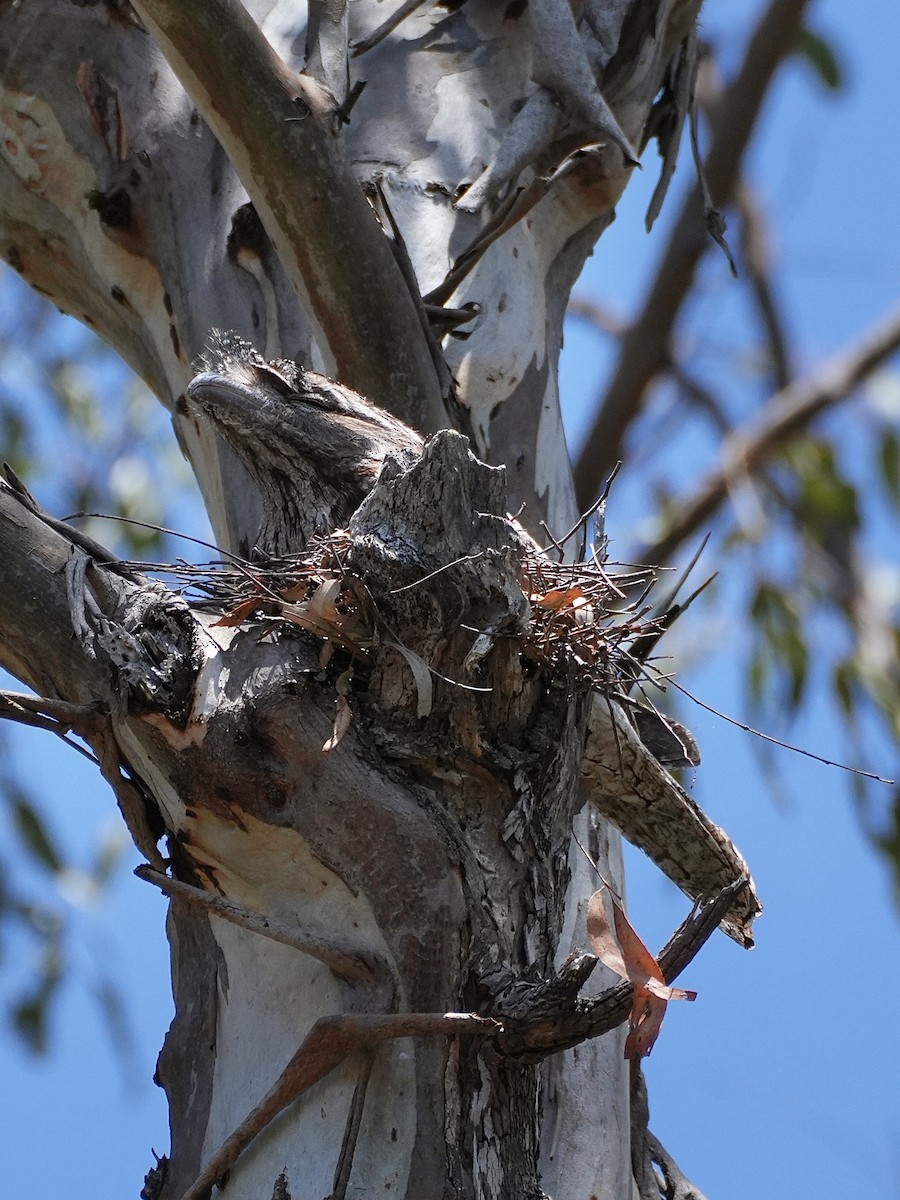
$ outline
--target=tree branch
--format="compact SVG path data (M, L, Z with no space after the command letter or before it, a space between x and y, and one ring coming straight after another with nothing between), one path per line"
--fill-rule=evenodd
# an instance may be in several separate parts
M290 72L238 0L138 0L135 5L179 79L215 133L237 171L313 323L327 372L419 428L428 432L447 424L439 387L413 302L389 246L345 161L333 99L310 78Z
M133 872L137 877L157 887L167 896L197 905L213 915L277 942L290 946L322 962L339 977L355 984L386 986L392 991L393 980L387 963L338 933L324 937L269 915L249 910L216 893L179 880L158 869L140 864Z
M0 665L41 694L50 698L63 697L77 706L110 699L108 674L99 663L91 661L78 640L74 638L64 573L73 545L26 506L6 485L0 485L0 554L5 568L0 573Z
M769 240L761 207L753 189L746 179L741 179L736 187L735 200L740 214L742 262L747 274L771 357L771 377L775 387L780 390L789 386L792 375L789 347L772 282Z
M895 311L873 328L856 344L840 353L812 375L781 390L770 399L756 423L729 436L723 445L721 465L707 476L693 496L673 506L676 517L653 543L637 552L639 561L666 562L683 542L714 516L737 483L761 467L776 449L803 431L816 416L846 399L861 382L900 348L900 311Z
M586 508L616 461L622 457L622 442L627 428L640 411L648 386L667 361L667 352L675 322L693 283L696 268L709 243L704 227L700 184L695 184L684 202L661 263L641 311L623 340L620 357L574 470L579 508ZM706 182L716 204L724 203L732 194L743 157L769 85L778 65L793 50L808 0L772 0L752 35L741 69L724 94L705 167Z

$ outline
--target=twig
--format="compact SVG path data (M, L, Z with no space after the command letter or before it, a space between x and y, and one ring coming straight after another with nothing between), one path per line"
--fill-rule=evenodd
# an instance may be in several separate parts
M679 48L674 62L670 68L671 76L663 97L665 108L662 129L658 125L654 131L657 137L662 163L659 180L653 193L645 218L645 231L650 232L660 212L674 174L685 120L693 98L694 85L699 64L699 55L695 26ZM656 105L650 119L661 117Z
M715 515L736 483L759 469L776 449L802 432L816 416L847 398L859 384L900 348L900 310L895 310L848 348L844 350L811 375L795 382L773 396L765 406L758 422L727 437L723 448L721 465L707 476L693 495L673 505L672 510L676 515L666 530L640 553L647 561L666 562L682 543Z
M373 1054L362 1054L362 1063L346 1120L344 1136L336 1167L330 1200L345 1200L365 1104L365 1100L373 1066Z
M591 298L586 296L576 295L570 298L567 307L567 315L579 318L587 322L600 332L612 337L622 337L629 327L623 319Z
M0 691L0 719L6 719L54 733L71 748L93 763L99 765L97 757L86 748L71 740L68 735L84 718L86 711L84 706L11 691Z
M351 50L353 58L359 56L374 48L404 20L432 0L406 0L374 30L365 37L351 43Z
M113 790L125 823L137 848L157 870L163 871L165 866L149 823L145 799L136 783L122 773L120 754L111 728L109 715L99 706L82 705L23 693L0 691L0 716L54 732L69 745L98 766L103 777ZM91 754L65 736L72 729L92 747L96 754Z
M785 742L752 727L703 702L673 679L669 680L675 688L700 707L730 724L764 741L809 758L822 764L840 769L876 782L893 785L896 781L888 778L826 758L813 752Z
M689 128L691 149L702 203L704 223L708 234L721 249L728 263L732 278L737 278L738 274L732 254L724 236L727 228L726 220L715 203L709 188L699 143L698 119L696 105L693 95L689 108Z

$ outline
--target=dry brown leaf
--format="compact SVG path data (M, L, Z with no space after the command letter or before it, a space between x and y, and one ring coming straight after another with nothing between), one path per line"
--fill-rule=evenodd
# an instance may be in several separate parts
M283 601L289 603L296 603L305 601L310 589L310 580L301 580L300 582L284 590L278 592L279 598Z
M658 1035L668 1000L694 1000L697 992L671 987L666 984L658 963L628 921L622 906L607 888L603 887L593 894L588 903L587 931L593 949L602 962L622 978L633 982L635 989L631 1015L629 1019L630 1031L626 1041L625 1054L627 1058L648 1055ZM604 893L608 893L613 909L613 927L607 918Z
M639 1058L649 1055L660 1031L666 1008L666 1001L656 996L647 989L635 985L632 1007L629 1017L629 1031L625 1041L624 1055L626 1059Z
M240 603L229 613L225 614L216 621L212 623L212 627L233 627L244 623L260 606L260 598L252 598Z
M326 624L338 625L341 619L335 604L340 595L341 584L339 578L330 578L323 581L313 592L306 603L310 617Z
M428 716L432 710L433 702L433 683L430 669L421 657L399 643L393 642L385 642L384 644L396 650L403 655L411 669L417 690L417 706L416 715L420 718Z
M553 589L543 594L533 594L528 598L539 607L547 611L556 612L566 608L578 609L590 603L580 585L564 589Z
M348 701L345 695L339 693L336 699L336 710L332 734L322 746L323 753L329 753L337 746L347 731L352 721L352 712Z

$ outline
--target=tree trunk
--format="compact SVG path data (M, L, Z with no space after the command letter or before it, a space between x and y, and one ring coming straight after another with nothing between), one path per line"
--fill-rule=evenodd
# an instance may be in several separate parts
M348 384L423 433L456 426L494 469L479 464L456 433L440 434L410 470L391 462L345 531L309 545L301 561L222 575L215 612L73 544L9 488L0 494L6 572L0 598L3 663L48 700L44 711L91 742L150 867L146 876L170 894L169 933L176 1012L158 1067L170 1103L171 1153L146 1186L153 1197L202 1196L227 1173L229 1198L374 1196L517 1198L632 1195L629 1093L621 1030L548 1056L535 1020L566 1008L546 991L572 949L586 944L582 904L594 885L571 836L593 681L541 657L531 622L533 543L505 514L518 509L527 528L570 529L577 521L559 410L556 372L567 294L625 184L653 102L679 62L699 5L588 0L575 18L566 0L419 6L381 40L365 44L384 16L379 3L312 3L309 34L303 4L113 0L89 5L33 0L4 10L0 216L5 256L35 287L110 341L170 409L223 549L250 556L260 524L261 496L235 453L181 397L214 328L234 330L269 359L289 357ZM582 837L610 878L622 882L617 836L581 815ZM235 1153L214 1157L263 1098L270 1098ZM745 932L755 901L732 924ZM739 874L729 858L717 883ZM597 967L592 990L613 978Z

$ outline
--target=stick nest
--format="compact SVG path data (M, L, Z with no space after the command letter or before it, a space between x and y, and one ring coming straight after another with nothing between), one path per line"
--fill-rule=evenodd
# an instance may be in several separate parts
M647 598L657 577L651 568L603 562L597 554L577 564L555 561L535 543L522 540L515 549L519 585L526 600L524 620L516 633L493 634L469 625L474 643L479 637L518 636L522 654L555 677L574 675L584 685L605 691L626 679L629 684L645 673L641 649L656 641L666 623L665 617L653 617ZM363 666L383 639L392 637L384 615L394 594L378 598L345 564L353 540L345 529L312 540L304 554L251 563L239 559L201 564L135 564L136 568L165 576L195 609L220 614L216 626L258 625L274 633L287 626L303 628L323 642L323 664L336 647L348 652ZM430 587L444 571L458 565L451 562L396 591Z

